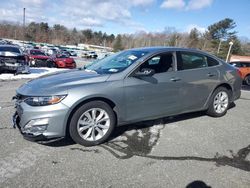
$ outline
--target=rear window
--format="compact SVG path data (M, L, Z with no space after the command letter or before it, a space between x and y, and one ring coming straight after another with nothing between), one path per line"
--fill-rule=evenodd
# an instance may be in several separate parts
M250 62L230 62L230 64L236 67L241 68L250 67Z
M194 69L207 67L207 61L206 56L204 56L200 54L189 52L181 52L180 54L182 65L181 70L183 70Z
M56 58L68 58L69 56L65 54L61 54L56 56L58 57Z
M241 63L242 67L250 67L250 63L246 62L243 62Z

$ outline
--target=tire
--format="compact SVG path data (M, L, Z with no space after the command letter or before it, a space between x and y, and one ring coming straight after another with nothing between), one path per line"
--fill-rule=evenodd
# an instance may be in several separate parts
M100 144L106 141L112 133L116 123L116 120L114 112L110 106L106 103L101 101L94 101L87 103L77 109L74 113L71 119L69 127L69 132L71 137L75 142L84 146L92 146ZM93 113L95 114L93 118Z
M55 63L52 61L47 61L47 67L52 68L56 68L57 67Z
M244 81L246 85L250 86L250 75L247 75L244 79Z
M207 111L207 115L214 117L221 117L225 115L226 114L230 104L230 94L229 90L223 87L218 87L213 93L210 99L210 102L209 107Z

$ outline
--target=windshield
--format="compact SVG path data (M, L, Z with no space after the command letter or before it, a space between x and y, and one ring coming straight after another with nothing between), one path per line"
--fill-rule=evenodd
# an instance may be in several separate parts
M131 50L128 51L124 51L104 58L92 63L86 67L87 70L91 70L96 72L99 74L107 74L120 72L124 70L136 61L147 54L149 52L136 50L135 51Z
M20 54L21 53L19 49L14 47L0 47L0 52L12 52Z
M69 58L69 56L65 54L61 54L57 55L57 58Z
M46 55L42 52L37 50L31 50L30 53L32 55L41 55L45 56Z

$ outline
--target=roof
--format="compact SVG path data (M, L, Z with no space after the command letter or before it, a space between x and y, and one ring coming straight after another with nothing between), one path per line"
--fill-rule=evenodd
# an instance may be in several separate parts
M157 46L155 47L144 47L140 48L128 49L131 50L139 50L151 52L163 51L167 50L166 51L170 50L169 51L173 50L174 51L191 51L196 52L207 53L198 49L190 48L172 47L164 46Z
M250 62L250 56L243 56L235 55L231 55L230 62L235 62L239 61Z
M17 46L13 45L0 45L0 47L9 47L21 49Z

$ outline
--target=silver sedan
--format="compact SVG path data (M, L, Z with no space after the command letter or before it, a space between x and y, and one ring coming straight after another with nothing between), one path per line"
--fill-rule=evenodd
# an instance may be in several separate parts
M205 111L210 115L214 117L220 117L225 115L231 103L240 97L241 79L237 69L217 58L211 55L201 51L190 49L157 47L151 48L132 49L120 52L97 61L81 69L71 70L46 76L30 81L19 88L15 97L16 101L16 112L13 117L14 126L18 127L25 138L37 141L48 141L69 136L76 142L85 146L90 146L99 144L107 140L116 126L125 125L131 123L196 111Z

